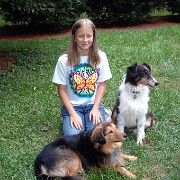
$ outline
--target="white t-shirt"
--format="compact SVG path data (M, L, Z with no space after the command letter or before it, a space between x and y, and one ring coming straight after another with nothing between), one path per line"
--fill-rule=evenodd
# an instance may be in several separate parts
M67 60L68 62L67 54L65 54L59 57L54 73L53 77L52 82L59 84L66 85L66 91L71 103L71 104L76 105L93 104L94 103L98 82L103 82L111 78L112 76L109 66L109 64L105 53L101 51L99 52L100 58L100 63L97 68L94 68L88 64L88 56L81 56L80 59L80 64L74 67L71 67L67 66Z

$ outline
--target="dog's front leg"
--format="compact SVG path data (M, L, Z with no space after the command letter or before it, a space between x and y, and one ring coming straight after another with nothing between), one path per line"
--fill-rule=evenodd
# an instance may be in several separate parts
M143 140L145 137L145 126L146 118L145 117L143 118L142 119L137 121L137 144L143 144Z
M117 120L117 129L122 132L124 133L125 121L125 119L119 114L118 113Z
M136 179L136 175L133 174L126 169L122 166L118 166L117 169L124 174L130 178L135 179Z
M126 160L131 160L132 161L137 160L137 157L123 154L121 154L121 157Z

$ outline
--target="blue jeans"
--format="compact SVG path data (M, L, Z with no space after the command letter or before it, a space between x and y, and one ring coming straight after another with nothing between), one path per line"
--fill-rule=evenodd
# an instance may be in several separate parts
M82 130L77 129L73 126L72 128L70 122L70 118L69 114L64 105L62 106L61 110L61 114L63 118L63 134L66 135L70 135L77 134L85 130L90 130L94 128L93 122L89 119L89 115L91 110L92 110L93 104L88 104L90 105L83 105L73 106L78 115L81 117L83 126ZM105 113L103 104L101 102L99 109L100 114L101 114L103 122L105 119Z

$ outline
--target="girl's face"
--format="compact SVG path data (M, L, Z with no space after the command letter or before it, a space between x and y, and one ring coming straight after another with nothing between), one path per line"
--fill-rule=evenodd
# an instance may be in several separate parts
M76 41L79 53L81 54L82 50L84 52L85 50L88 54L88 51L91 46L93 42L93 31L91 27L84 26L79 28L78 28L75 34L75 41Z

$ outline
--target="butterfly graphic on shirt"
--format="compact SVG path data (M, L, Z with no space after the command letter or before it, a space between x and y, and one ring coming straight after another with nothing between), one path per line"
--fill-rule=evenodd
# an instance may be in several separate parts
M99 69L97 69L94 71L86 78L79 73L75 71L76 72L71 71L72 79L73 83L75 86L75 91L80 93L80 94L87 90L89 93L90 91L94 93L95 92L96 84L96 83L98 79L98 75Z

